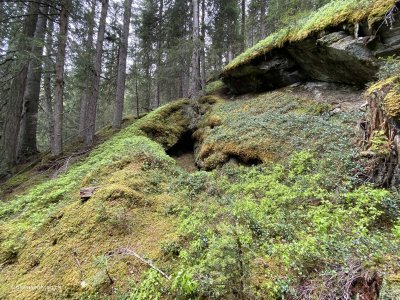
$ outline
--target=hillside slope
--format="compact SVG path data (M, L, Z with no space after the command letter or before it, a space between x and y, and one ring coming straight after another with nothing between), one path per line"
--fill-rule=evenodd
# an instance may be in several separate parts
M274 85L264 77L255 86L246 84L254 81L253 71L227 81L228 87L219 82L212 84L207 95L197 101L179 100L164 106L136 121L101 144L84 158L69 166L55 178L23 184L23 189L7 189L8 197L0 201L0 299L373 299L397 300L400 293L400 198L397 181L399 177L399 78L395 75L370 87L367 92L357 82L352 85L318 81L308 75L293 84ZM394 2L378 0L372 11L361 10L356 20L381 18ZM79 192L81 187L97 187L96 193L88 199L81 199ZM348 14L329 24L336 26L354 17ZM227 91L242 93L241 85L253 93L233 97ZM33 173L19 175L10 186L15 186ZM227 66L225 76L236 68ZM351 7L357 1L347 1Z

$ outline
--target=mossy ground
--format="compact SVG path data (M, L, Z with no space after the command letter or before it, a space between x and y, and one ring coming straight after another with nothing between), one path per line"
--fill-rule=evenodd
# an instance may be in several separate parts
M201 115L195 135L198 143L197 158L204 161L206 170L189 172L179 166L165 151L181 139L189 124L184 111L188 101L182 100L167 105L137 121L104 143L58 178L38 184L0 204L0 299L230 299L289 299L330 297L336 300L355 277L363 285L369 277L385 279L385 293L390 296L398 289L399 255L400 224L398 220L400 198L397 193L361 184L362 165L358 159L354 127L359 114L352 112L329 115L330 106L293 94L288 89L229 101L217 95L206 96L196 105ZM136 259L119 255L118 248L130 248L146 258L171 276L170 281ZM79 187L98 186L97 192L86 203L79 199ZM229 156L257 166L241 166L233 162L222 165Z
M394 4L396 0L349 0L345 1L339 0L334 0L318 10L306 17L297 21L293 25L283 29L269 36L255 45L254 47L248 49L233 60L224 68L223 73L227 73L230 71L248 63L252 60L263 55L275 49L283 47L286 43L290 43L303 40L313 34L323 30L329 27L333 27L345 23L355 23L367 19L370 25L382 19L385 14Z
M55 179L43 182L11 197L9 201L0 203L0 275L1 279L0 296L10 299L50 299L70 297L76 298L78 294L110 293L110 284L106 276L107 271L114 279L116 284L112 286L114 292L120 289L127 289L127 283L137 281L144 266L134 260L111 255L120 247L129 247L149 258L156 258L163 242L175 239L174 219L164 213L165 207L171 200L171 196L165 193L169 177L174 177L179 170L173 160L168 156L161 145L149 139L146 132L156 133L152 138L166 145L172 144L178 140L187 121L182 110L188 101L182 100L151 113L120 132L97 148L84 160L76 163L64 174ZM80 200L79 189L86 186L99 186L100 188L90 200L84 203ZM96 265L96 257L107 257L108 267ZM165 136L159 130L159 122L164 122Z
M212 169L227 162L231 157L248 164L284 161L294 152L307 149L313 152L323 154L343 153L354 146L354 126L353 122L357 118L355 112L350 112L337 116L330 116L329 111L333 108L327 103L317 102L311 99L296 95L289 89L284 89L280 91L245 97L241 100L234 101L226 100L217 97L216 103L205 114L202 120L202 124L194 135L200 141L197 156L198 160L203 162L203 168ZM336 140L341 140L340 144L332 143Z

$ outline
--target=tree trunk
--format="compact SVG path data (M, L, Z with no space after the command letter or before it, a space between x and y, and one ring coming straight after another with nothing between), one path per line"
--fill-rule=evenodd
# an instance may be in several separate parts
M24 106L19 136L18 158L24 160L30 156L38 153L37 144L37 122L40 93L40 88L42 73L42 65L44 42L47 20L48 6L44 6L41 10L41 14L38 19L35 34L35 44L32 49L32 55L33 57L29 65L26 86L24 100Z
M267 3L263 3L265 2L261 3L260 12L260 40L264 39L266 36L266 16L267 6L266 8Z
M114 110L113 127L115 129L121 129L122 123L123 112L124 104L124 99L126 79L126 73L127 57L129 37L129 31L131 15L132 5L133 0L125 0L124 7L125 5L124 17L124 21L121 41L120 46L119 58L117 79L116 96L115 106Z
M205 19L206 7L206 0L202 0L202 11L201 24L202 22L201 35L202 42L201 51L201 56L200 60L201 62L201 88L203 92L204 93L205 93L206 87L206 80L207 82L206 73L206 51L205 47L206 47L205 43L206 29Z
M241 21L241 36L242 42L241 49L242 53L246 48L246 0L242 0L241 3L242 16Z
M192 99L197 99L199 92L198 84L199 86L199 80L198 76L199 72L199 11L198 0L192 0L193 19L192 32L193 49L192 56L192 60L191 67L192 65L190 81L189 96Z
M45 68L43 84L44 90L45 102L45 106L47 121L47 128L49 139L49 145L51 145L53 138L54 119L53 108L52 82L52 76L54 73L54 66L52 58L52 53L54 45L53 44L53 37L54 23L50 21L48 25L48 33L46 39L46 51ZM53 7L50 11L51 14L55 14L55 10Z
M84 82L84 89L81 96L80 106L79 123L79 137L84 140L85 129L87 125L86 120L86 111L88 103L88 100L91 94L92 90L91 88L93 79L92 77L93 71L93 67L91 57L93 54L94 26L95 27L96 2L97 0L92 0L91 5L91 11L90 16L88 22L88 33L86 45L86 50L89 54L88 65L85 71L86 76Z
M101 70L101 66L103 51L103 47L104 39L108 9L109 1L107 0L102 0L102 7L100 20L98 33L96 45L96 54L94 62L94 70L92 86L92 92L89 99L85 115L86 115L85 142L88 145L92 145L94 141L96 117L97 103L99 93Z
M58 42L58 46L56 58L55 78L54 99L54 121L53 138L51 150L53 156L57 156L62 154L62 149L63 119L63 108L64 86L64 75L65 61L67 41L68 27L68 11L69 5L68 0L64 0L61 5L60 22L60 28Z
M157 34L157 79L156 102L156 106L159 107L160 105L160 96L161 90L160 92L161 87L160 78L160 71L162 59L162 23L164 4L164 0L160 0L160 4L159 8Z
M4 124L2 140L0 151L0 173L7 173L15 165L16 161L17 147L20 124L23 105L23 100L29 63L29 60L25 59L18 59L15 67L17 71L16 77L12 80L10 88L10 96L6 106L6 118ZM27 16L24 23L23 33L16 50L20 53L28 53L31 49L31 43L28 41L34 36L39 10L39 3L34 2L30 2Z
M138 89L138 74L136 64L136 60L135 63L135 74L136 76L135 81L135 85L136 101L136 114L138 118L140 114L140 105Z

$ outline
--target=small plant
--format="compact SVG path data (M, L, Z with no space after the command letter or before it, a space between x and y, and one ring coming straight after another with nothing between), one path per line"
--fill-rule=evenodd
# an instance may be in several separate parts
M372 133L371 138L371 149L376 155L383 156L390 154L390 143L384 131L382 130L377 130Z
M384 80L393 76L397 76L400 72L400 59L398 56L394 55L395 56L389 56L389 57L385 59L381 59L381 63L382 63L381 67L377 75L379 79L380 80Z

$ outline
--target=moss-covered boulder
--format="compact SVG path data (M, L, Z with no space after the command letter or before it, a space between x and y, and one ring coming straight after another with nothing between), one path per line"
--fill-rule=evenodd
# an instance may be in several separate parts
M379 57L400 53L400 22L392 22L389 27L381 21L385 18L386 12L396 6L400 7L400 3L393 0L358 0L344 1L334 0L313 14L291 26L271 35L243 53L226 66L221 75L223 80L233 93L239 94L271 90L292 84L309 78L322 81L343 83L355 85L363 85L373 80L379 68ZM396 14L391 18L397 18Z

